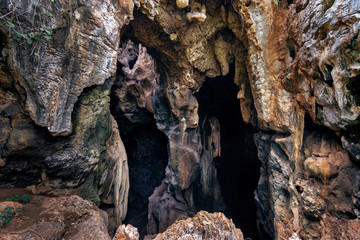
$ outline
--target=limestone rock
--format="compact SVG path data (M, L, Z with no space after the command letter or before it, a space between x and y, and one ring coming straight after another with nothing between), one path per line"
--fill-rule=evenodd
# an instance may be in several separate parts
M163 240L167 239L171 240L180 239L228 239L241 240L243 239L243 235L240 229L237 229L231 220L227 219L222 213L210 213L203 211L201 211L192 218L188 218L184 220L180 220L176 222L172 225L163 233L158 234L154 239L157 240Z
M18 32L29 44L23 44L24 40L17 41L13 38L9 43L9 62L11 71L16 79L26 91L26 108L31 118L39 125L47 128L54 136L59 135L63 136L68 135L72 132L71 115L75 104L83 89L95 85L103 84L105 80L115 73L118 44L119 40L118 23L115 18L115 8L109 0L99 1L77 1L75 5L71 1L52 3L44 0L40 1L28 0L24 1L13 1L11 5L6 1L1 1L1 14L6 16L10 12L22 15L21 22L15 21L11 32L12 36L16 36ZM32 39L36 34L40 34L37 44L32 45L32 41L26 39ZM34 21L33 16L44 16L44 19L38 18ZM91 28L85 26L92 22Z
M186 18L188 22L192 23L196 23L200 24L204 22L206 19L207 18L206 13L206 9L205 5L201 5L201 4L195 1L193 1L191 5L191 12L189 12L186 14Z
M341 213L346 213L354 217L358 212L359 206L355 204L358 195L353 191L358 188L358 178L360 173L358 169L350 159L348 154L341 146L340 140L329 133L315 132L305 132L303 153L295 162L291 151L292 141L289 136L281 140L281 136L273 136L265 134L257 134L255 138L259 153L259 157L263 163L256 198L260 219L268 234L276 237L281 236L289 239L295 231L303 239L324 239L338 238L347 227L352 218L341 217ZM328 233L317 230L332 223L333 219L339 219L336 233L329 238Z
M120 76L115 83L115 93L119 102L117 106L132 123L139 123L151 121L148 112L153 113L154 93L159 87L157 83L159 77L154 66L154 61L150 55L147 52L146 48L141 46L141 44L137 46L132 41L128 40L121 48L119 54L119 61L122 65L122 69L124 76ZM135 65L131 66L130 63L135 61Z
M119 28L123 27L125 25L129 24L130 21L133 20L133 14L134 6L136 1L130 0L127 0L123 1L118 1L119 5L118 9L115 14L116 19L117 19L119 24Z
M32 206L26 206L34 209L31 211L40 211L39 215L34 214L38 218L30 220L34 223L25 229L18 229L9 231L5 228L2 233L2 239L11 239L15 238L26 239L78 239L102 239L104 240L111 239L107 231L107 217L106 213L98 209L92 202L84 200L76 195L67 197L49 198L42 198L40 202L32 204L39 204L36 209Z
M244 121L268 133L258 133L255 138L262 166L256 197L259 219L267 234L276 239L288 238L321 239L356 238L360 213L360 189L358 164L360 149L359 118L360 114L359 101L359 1L346 0L326 1L264 1L260 0L246 1L185 1L132 0L120 1L56 1L52 3L44 0L4 1L0 4L1 17L13 10L15 15L23 14L20 21L1 24L2 33L11 31L13 37L6 46L1 37L0 105L0 181L5 183L34 184L33 189L58 195L77 193L99 203L116 204L118 222L126 215L128 182L126 158L116 125L110 115L109 96L117 61L120 67L113 90L116 94L115 112L130 121L129 127L154 123L166 135L168 142L168 164L163 182L149 198L148 233L163 231L177 220L193 216L201 208L193 197L195 192L209 199L206 204L219 203L221 199L213 159L221 154L219 128L216 120L203 123L211 126L209 131L200 130L198 111L199 104L193 94L201 88L206 77L225 75L235 68L234 82L239 86L238 97ZM119 28L127 25L122 34L138 43L125 41L119 50ZM39 32L42 40L33 45L26 42ZM59 223L49 223L61 235L66 227ZM53 136L69 136L65 137L52 137L38 125L48 128ZM20 42L15 40L16 33L22 33ZM31 19L34 14L40 18ZM47 41L44 35L53 39Z
M134 227L132 225L128 224L129 225L121 225L117 230L115 235L112 240L137 240L139 239L139 235L138 230Z
M177 7L181 9L187 7L189 4L189 0L176 0L176 3Z
M195 215L195 212L190 209L185 199L179 194L175 196L169 189L169 185L163 182L160 186L156 188L154 192L149 199L149 212L147 228L147 234L155 234L159 232L163 232L172 224L179 219L185 219Z
M113 116L111 115L112 136L107 140L106 158L110 159L111 161L107 167L108 167L103 173L100 182L101 187L99 190L99 195L101 195L102 201L107 204L113 204L115 207L115 216L117 224L121 223L125 218L127 213L129 188L130 186L129 173L127 157L125 148L121 139L117 123Z
M358 83L359 73L358 65L360 48L358 43L359 29L360 28L358 23L360 19L358 15L359 3L347 0L328 2L329 1L318 2L302 7L300 3L294 5L290 8L291 14L289 18L290 23L289 30L292 34L288 36L292 41L291 48L294 50L293 55L294 59L289 68L289 73L293 73L296 75L289 75L289 80L297 82L301 90L300 95L301 103L311 115L312 119L336 131L343 129L343 130L358 126L360 111L358 107L358 103L359 95L355 89ZM302 11L296 12L296 8L300 10ZM341 27L337 27L340 23Z

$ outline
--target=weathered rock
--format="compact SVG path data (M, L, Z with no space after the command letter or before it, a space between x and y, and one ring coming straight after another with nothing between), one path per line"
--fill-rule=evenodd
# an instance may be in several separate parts
M83 4L79 2L46 3L48 13L43 9L44 4L31 1L8 4L3 0L1 7L2 13L13 9L15 14L24 10L27 14L37 14L50 15L43 21L38 19L32 23L31 31L23 39L38 31L42 34L33 49L29 45L9 39L6 49L2 38L1 45L2 53L1 60L1 93L7 100L5 105L1 105L0 128L3 133L0 140L1 168L0 178L4 185L24 187L33 184L31 188L36 193L51 193L55 195L71 194L75 192L98 203L105 196L99 196L105 191L109 197L108 188L115 174L117 189L122 183L125 188L126 182L119 179L119 171L108 171L107 168L112 168L118 160L115 153L120 151L116 139L116 130L112 126L110 119L109 99L110 89L113 81L107 78L115 73L119 35L114 15L115 9L110 2L95 3L87 2ZM122 209L118 215L123 219L126 214L126 205L127 193L121 188L113 192L118 201L117 206ZM44 128L36 126L29 116L33 117L36 109L35 123L50 127L54 135L69 134L72 130L72 135L60 138L51 137ZM23 18L14 23L15 27L9 30L19 32L20 25L29 23L30 16L22 14ZM25 110L24 98L31 106L29 115ZM100 86L82 90L95 84L103 84ZM85 28L89 21L93 23L93 27ZM124 177L127 163L123 162ZM46 40L46 34L51 35L51 40ZM41 4L38 8L33 8L37 4ZM22 26L26 31L29 26ZM31 55L31 50L37 54ZM83 93L78 102L78 96ZM107 147L113 150L106 151ZM15 49L18 43L20 47ZM119 198L120 193L124 195Z
M115 235L112 240L137 240L139 239L139 235L138 230L134 227L132 225L128 224L129 225L121 225L117 230Z
M181 9L182 8L184 8L188 6L189 4L189 0L177 0L176 3L177 7Z
M107 231L107 214L95 206L92 202L84 200L76 195L67 197L49 198L41 198L40 202L34 204L40 205L36 207L32 206L31 205L32 211L40 211L40 215L35 215L38 219L31 219L35 223L25 229L12 229L11 231L6 228L2 231L2 239L12 239L16 238L23 239L76 239L107 239L111 239Z
M306 132L304 139L303 153L296 162L291 152L292 141L290 137L273 136L264 134L257 134L255 138L259 153L259 157L263 163L256 198L259 209L259 215L267 233L275 238L281 237L289 238L295 231L304 239L331 239L326 232L318 230L332 224L333 219L339 219L337 229L332 238L336 238L342 235L352 218L359 210L356 204L357 194L353 191L358 188L358 179L360 172L357 166L351 162L348 154L341 146L340 141L330 134L318 132Z
M163 233L158 234L154 239L157 240L174 239L232 239L241 240L243 239L243 235L240 229L237 229L231 220L227 219L222 213L210 213L203 211L201 211L192 218L189 218L185 220L180 220L172 225Z
M20 40L10 39L9 44L9 65L14 77L26 91L26 109L32 119L39 125L47 128L55 136L59 135L63 136L68 135L72 132L71 116L75 103L84 88L101 84L115 73L117 53L119 41L119 24L115 19L115 8L110 1L77 1L75 4L71 1L51 3L47 1L28 1L1 1L1 15L7 15L11 12L22 16L21 20L8 19L15 26L10 29L12 36L20 36ZM91 22L91 27L86 26ZM9 30L2 28L2 31Z
M206 9L205 5L201 5L201 4L195 1L192 1L191 6L191 12L187 13L186 16L187 21L191 23L196 23L200 24L204 22L206 19L207 18L206 13Z
M179 194L175 196L173 192L169 190L169 185L163 182L159 187L157 187L152 195L149 199L149 211L147 229L147 234L155 234L159 232L163 232L172 224L177 220L181 219L185 219L195 215L195 211L188 203L184 198L184 197ZM191 194L191 190L187 193Z
M141 45L125 42L118 54L122 69L114 88L118 102L115 111L130 120L129 133L136 124L144 126L155 121L157 126L168 138L168 164L164 181L150 199L148 228L150 233L162 231L177 219L193 216L201 207L194 200L194 191L201 193L209 205L221 202L213 159L220 155L218 126L214 121L208 124L216 127L207 132L200 130L197 101L193 94L200 89L206 77L225 75L235 68L234 82L239 86L238 98L244 121L262 130L277 131L273 134L257 134L256 140L262 165L256 199L259 209L259 218L266 232L276 239L300 236L304 239L319 239L356 238L360 213L360 197L359 170L352 158L359 160L359 70L359 2L348 0L324 1L260 1L189 1L120 1L116 3L108 1L66 1L51 3L46 13L44 0L35 9L36 1L13 1L17 7L3 0L0 9L2 15L14 9L14 14L30 10L18 22L3 23L2 31L11 31L14 37L22 29L32 28L17 42L12 39L7 49L2 45L2 55L9 59L7 64L2 60L0 74L0 95L2 102L0 120L0 179L8 184L16 181L23 183L31 180L31 184L42 184L44 191L59 194L76 192L95 201L118 205L118 219L122 219L126 212L127 179L125 158L116 127L110 119L108 94L111 80L106 81L115 71L119 35L118 26L125 26L133 17L132 10L137 6L133 19L123 33ZM341 145L336 137L308 124L305 120L307 113L313 122L327 127L341 137ZM42 40L35 46L24 42L39 31ZM41 126L48 127L53 135L71 135L65 138L53 138L30 120ZM49 42L44 37L50 29L54 29ZM29 13L41 16L30 22ZM30 118L24 109L25 98ZM83 89L95 85L101 86Z
M360 111L359 108L359 96L355 89L357 89L359 76L359 54L360 46L358 42L360 28L358 10L360 6L358 2L346 0L340 1L322 1L302 6L300 2L290 7L291 14L289 14L289 41L293 42L288 48L292 48L294 61L289 66L288 75L285 79L289 82L291 81L297 84L300 91L298 97L301 103L310 114L313 120L318 122L336 131L352 129L358 127Z
M127 213L128 203L128 196L130 184L129 177L129 172L126 151L120 136L117 123L113 116L109 116L111 117L112 131L112 135L107 141L106 158L112 160L102 174L101 179L99 183L102 186L99 190L99 195L101 195L102 201L107 204L113 204L115 207L115 213L116 223L119 224L125 219ZM111 170L113 171L111 174Z
M141 43L137 46L129 40L121 47L119 54L119 61L122 65L122 69L124 76L120 75L115 83L115 93L119 102L116 107L120 109L129 120L133 123L138 123L142 124L150 122L153 119L149 113L153 113L154 93L159 87L157 83L159 77L155 70L154 61L151 56L147 53L146 48L141 46ZM135 61L133 66L129 65Z

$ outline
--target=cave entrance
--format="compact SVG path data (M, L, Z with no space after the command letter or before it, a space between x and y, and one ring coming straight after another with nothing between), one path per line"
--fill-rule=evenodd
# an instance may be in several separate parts
M128 202L128 209L126 217L123 222L125 224L130 224L139 229L140 236L145 236L148 217L148 199L154 191L161 183L165 176L165 170L168 160L168 153L167 149L168 141L166 136L156 128L155 120L146 124L139 125L130 123L123 115L116 115L121 137L125 147L128 159L129 174L130 184Z
M233 219L235 225L243 231L245 237L248 237L254 240L259 239L257 225L257 211L254 198L254 192L257 186L260 173L260 162L257 156L257 150L253 140L253 134L257 131L249 124L247 124L243 121L240 110L240 104L237 95L239 88L233 83L234 75L234 66L228 75L214 78L207 78L199 91L195 94L199 103L199 112L200 124L205 119L213 116L217 118L220 124L221 157L214 159L217 171L217 178L221 188L221 193L227 207L224 213L229 218Z
M122 140L126 150L128 161L130 186L129 190L127 215L123 222L125 224L130 224L137 228L142 239L146 234L146 229L148 218L148 208L149 198L165 177L165 171L168 161L168 139L165 134L158 129L153 114L147 108L142 105L146 89L149 85L148 81L144 79L136 79L137 75L126 75L124 69L124 65L119 62L116 79L112 88L110 106L112 115L116 119ZM138 65L136 71L139 73L149 71L149 69L145 68L152 59L146 56L147 65L138 61L138 45L128 42L122 46L125 57L122 58L123 62L128 61L126 66L134 69L135 61ZM155 76L155 74L150 74L150 77Z

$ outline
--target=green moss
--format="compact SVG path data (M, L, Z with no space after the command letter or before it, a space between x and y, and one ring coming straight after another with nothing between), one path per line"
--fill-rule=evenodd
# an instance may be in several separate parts
M86 179L85 181L80 187L75 190L75 193L84 199L89 200L93 202L97 205L99 206L100 204L100 199L97 193L98 191L97 182L97 178L95 173L91 173Z
M75 190L76 194L97 204L100 204L100 199L98 195L99 184L102 174L107 168L110 169L110 160L106 158L105 154L107 141L111 136L112 132L111 128L110 111L110 99L109 97L113 81L109 79L102 85L85 89L74 109L73 115L74 131L74 139L82 149L87 156L97 160L97 162L93 170L86 178L83 184Z

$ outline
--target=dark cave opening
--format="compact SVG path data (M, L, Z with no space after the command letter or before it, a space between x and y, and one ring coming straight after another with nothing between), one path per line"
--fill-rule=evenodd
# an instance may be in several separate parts
M128 209L126 217L122 224L130 224L137 228L141 236L145 236L148 217L148 199L154 191L161 183L165 176L165 170L168 160L168 139L161 131L157 129L156 123L149 112L146 115L146 110L144 110L144 115L140 114L139 119L145 120L137 123L130 122L121 110L116 107L116 97L111 97L111 107L112 113L117 121L121 137L125 147L128 159L130 184L128 202Z
M217 178L221 188L221 193L227 207L224 213L227 217L232 219L237 227L243 231L245 237L248 237L254 240L259 238L257 224L257 211L254 198L254 192L257 186L260 173L260 161L258 160L256 147L253 141L253 134L257 131L249 124L247 124L243 121L240 110L240 104L237 95L239 88L233 83L234 75L234 67L227 76L222 76L214 78L207 78L204 84L199 91L195 94L199 103L199 112L200 124L207 118L213 116L217 118L220 124L221 157L214 159L217 171Z

